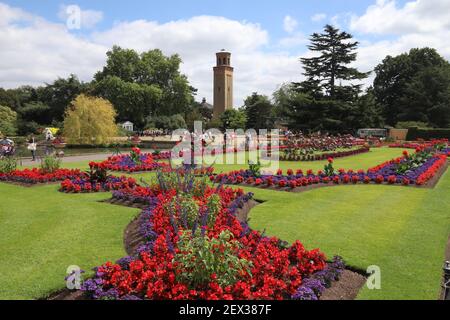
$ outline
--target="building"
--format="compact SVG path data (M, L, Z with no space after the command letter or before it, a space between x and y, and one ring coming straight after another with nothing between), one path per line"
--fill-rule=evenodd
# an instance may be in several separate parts
M133 132L134 130L134 126L132 122L128 121L122 124L121 125L122 128L127 131Z
M217 62L215 67L213 68L214 72L214 96L213 107L214 105L213 118L218 119L225 110L233 108L233 77L234 69L231 65L231 53L224 50L216 53Z
M207 98L203 98L201 104L200 103L201 107L202 107L206 109L213 110L213 105L209 104L206 99Z

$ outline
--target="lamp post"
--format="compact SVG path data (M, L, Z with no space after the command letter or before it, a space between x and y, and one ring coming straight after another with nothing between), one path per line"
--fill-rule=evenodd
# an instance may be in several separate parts
M450 261L445 261L443 269L444 273L443 278L444 276L443 283L443 300L450 300Z

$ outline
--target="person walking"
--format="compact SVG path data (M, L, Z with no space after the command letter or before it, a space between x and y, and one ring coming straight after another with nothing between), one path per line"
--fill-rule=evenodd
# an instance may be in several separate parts
M36 144L34 135L31 135L28 141L28 150L30 150L32 155L32 160L33 162L36 161L36 156L37 144Z

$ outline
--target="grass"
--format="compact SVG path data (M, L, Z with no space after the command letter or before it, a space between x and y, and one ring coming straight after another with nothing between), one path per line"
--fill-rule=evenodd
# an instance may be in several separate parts
M250 188L245 190L254 192L256 199L266 201L251 211L251 226L291 242L301 240L309 250L318 247L330 257L337 254L343 256L350 266L363 270L372 265L380 266L382 274L382 290L362 289L358 299L437 299L440 285L441 270L445 248L450 230L450 172L447 172L435 189L424 189L373 185L343 186L313 190L298 194ZM67 266L75 264L86 270L109 260L114 260L125 255L122 242L123 229L139 210L119 207L97 202L110 196L108 194L70 195L57 193L55 185L26 188L0 183L0 193L5 196L0 203L0 242L2 246L0 253L0 299L30 299L42 297L65 286L63 280ZM401 154L402 149L379 148L365 154L335 160L335 168L367 169ZM280 162L281 169L322 169L325 162ZM245 165L216 165L216 172L235 170L248 167ZM87 168L88 161L63 164L71 168ZM136 178L150 178L153 174L132 175Z
M254 229L265 230L268 235L276 236L290 242L300 239L307 248L321 248L328 256L339 255L344 257L348 264L360 270L366 270L368 266L375 265L381 267L382 283L382 290L370 290L366 287L359 293L359 299L437 299L440 291L440 283L445 252L445 248L450 231L450 172L447 172L435 189L425 189L385 186L346 186L318 189L298 194L279 192L250 188L245 190L255 192L255 197L266 202L253 209L251 213L251 225Z
M388 160L401 156L403 149L383 148L373 148L370 152L353 156L340 158L335 159L334 164L335 168L353 169L356 170L362 169L366 170ZM311 162L301 161L280 161L279 166L282 170L293 169L301 169L306 170L311 169L315 171L322 170L327 161L328 160L316 161ZM243 164L218 164L214 165L216 173L249 168L247 164L249 156L247 155L244 162L240 162Z
M0 241L2 249L0 251L0 299L34 299L44 297L50 293L63 288L67 266L77 265L88 272L95 266L110 260L114 261L126 255L123 246L123 231L127 224L138 214L140 210L99 203L98 201L109 197L109 194L68 195L57 192L57 186L51 185L28 188L0 183L0 193L2 197L0 204Z

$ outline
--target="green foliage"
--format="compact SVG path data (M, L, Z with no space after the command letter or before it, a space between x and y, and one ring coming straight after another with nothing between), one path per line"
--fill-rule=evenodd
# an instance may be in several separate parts
M107 182L107 181L110 176L106 168L99 166L95 166L97 167L91 167L89 171L87 171L87 175L88 173L90 183L103 183Z
M333 165L333 161L329 161L324 167L324 174L329 177L333 176L335 174L335 170Z
M244 111L233 109L228 109L222 114L220 118L222 125L222 129L245 129L246 124L247 120L247 117Z
M71 107L67 110L64 122L64 134L68 142L68 143L79 144L104 144L117 134L117 126L115 122L116 111L109 101L100 98L96 98L80 95L73 102Z
M246 128L249 128L257 130L260 129L269 129L273 128L274 120L274 107L267 96L259 95L255 92L250 96L246 98L243 108L246 114L247 119Z
M207 225L210 227L213 227L216 221L216 219L222 207L221 199L219 195L217 194L212 194L208 199L207 203L206 204L208 215Z
M50 118L45 122L48 124L56 122L62 122L63 120L66 109L70 104L78 95L86 92L88 88L87 84L80 82L76 75L71 74L67 79L59 78L52 83L44 86L39 89L39 98L42 103L48 106Z
M276 99L281 104L279 108L287 119L290 128L304 130L323 130L333 132L350 132L360 126L363 121L360 116L369 111L364 120L370 119L377 110L369 98L361 99L359 95L361 91L361 84L354 84L355 81L366 78L368 74L347 66L356 60L358 42L351 42L352 36L327 24L321 34L315 33L310 38L311 44L307 47L311 50L318 53L313 58L301 58L305 71L306 81L299 83L295 83L289 89L277 92ZM352 85L343 85L342 82L352 81Z
M130 120L138 126L143 127L147 116L170 115L183 113L193 102L193 94L196 90L191 87L186 77L179 72L181 60L177 54L167 57L158 49L152 50L139 54L135 51L114 46L107 54L107 61L105 67L95 75L94 93L108 99L116 106L118 113L118 120L123 121Z
M211 277L215 274L217 283L223 287L232 285L238 281L239 277L242 273L250 273L251 263L245 259L241 259L237 256L237 252L240 247L240 243L236 240L232 240L233 235L228 229L221 232L218 238L210 238L206 236L201 236L199 231L193 235L191 231L187 231L182 234L177 244L179 251L174 258L174 264L178 270L176 279L180 282L190 286L190 288L194 289L207 284L211 281Z
M193 199L191 195L185 193L181 193L183 194L176 196L171 203L169 208L166 208L167 211L173 213L178 211L177 208L180 208L181 213L182 217L183 223L186 223L185 228L193 228L194 226L199 224L199 207L195 200Z
M398 122L395 127L395 128L400 129L418 128L427 128L428 126L428 124L424 122L412 121L404 121L402 122Z
M433 129L425 128L409 128L407 136L407 140L410 141L414 141L420 139L426 140L439 139L443 138L450 139L450 128Z
M249 162L249 170L252 174L252 176L257 177L261 177L261 163L259 159L257 163L250 161Z
M54 156L47 156L41 160L41 162L40 167L43 172L48 173L52 173L59 169L61 166L61 159Z
M15 135L17 132L17 113L10 108L5 106L0 105L0 134L11 136L11 135Z
M450 126L450 65L435 49L428 48L412 49L408 52L395 57L387 56L375 69L376 77L374 81L374 93L378 102L383 107L383 113L387 123L393 126L399 122L410 121L429 123L433 126L445 128Z
M324 91L332 100L339 99L346 101L351 100L360 92L361 85L351 85L345 86L336 84L337 81L343 81L360 80L366 78L369 74L360 72L356 69L347 66L356 60L356 51L359 42L351 42L353 36L329 25L325 25L323 34L315 33L311 34L309 49L314 52L318 52L320 55L310 58L300 58L305 70L304 74L307 78L304 84L299 86L304 92L308 92L315 96L316 94L321 95Z
M175 114L177 115L167 116L163 116L151 117L147 118L145 128L148 129L156 128L157 129L170 129L168 130L184 129L187 127L186 123L182 115L180 114Z
M16 159L12 157L5 157L1 159L0 160L0 173L8 174L12 172L17 169L17 159Z

